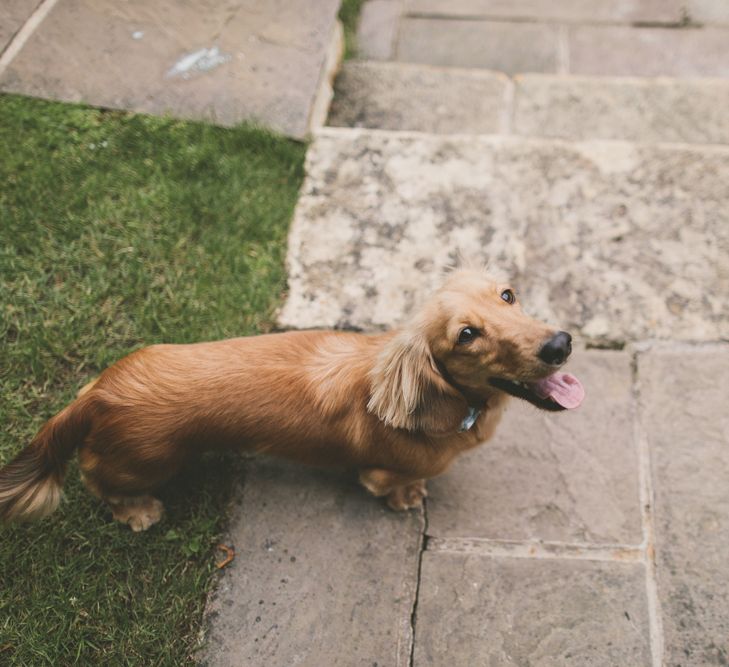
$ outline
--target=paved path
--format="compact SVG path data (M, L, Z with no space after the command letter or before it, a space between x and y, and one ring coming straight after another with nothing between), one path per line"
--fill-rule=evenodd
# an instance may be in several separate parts
M464 457L431 485L425 511L395 516L363 492L351 478L268 462L257 463L244 482L229 536L241 555L223 577L214 599L206 661L211 665L515 666L702 667L729 662L729 383L729 114L729 11L723 2L631 0L609 3L472 0L370 0L364 5L359 34L362 60L344 63L327 129L317 132L307 157L307 176L292 225L288 257L290 293L279 319L284 326L380 329L398 324L430 290L458 250L489 260L495 269L512 275L528 311L573 330L583 343L569 364L588 389L578 412L545 415L515 401L494 441Z
M430 483L431 494L424 513L394 514L363 492L352 478L265 461L251 466L234 509L229 540L238 550L213 599L206 662L212 665L411 665L549 665L721 665L726 660L729 629L728 559L729 539L729 420L725 411L729 344L662 344L633 346L623 351L578 351L571 366L588 388L588 400L578 412L554 416L514 403L495 441L460 460L446 475Z

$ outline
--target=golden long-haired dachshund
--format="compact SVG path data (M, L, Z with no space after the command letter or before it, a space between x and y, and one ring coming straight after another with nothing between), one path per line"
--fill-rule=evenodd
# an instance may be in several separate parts
M329 331L287 332L188 345L156 345L141 349L118 361L82 390L75 401L47 422L26 449L0 471L0 519L7 520L43 517L58 507L67 462L77 449L85 486L110 505L114 518L140 532L161 519L163 504L151 495L193 457L209 449L239 449L316 465L341 466L357 470L362 484L375 496L385 496L390 507L399 511L420 506L426 493L425 480L444 472L458 454L491 438L510 394L543 409L555 411L578 406L585 394L577 378L558 371L571 353L571 337L525 315L509 286L471 269L456 271L402 329L374 335Z

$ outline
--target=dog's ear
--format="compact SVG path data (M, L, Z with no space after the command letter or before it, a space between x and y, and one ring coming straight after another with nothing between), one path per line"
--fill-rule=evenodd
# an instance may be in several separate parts
M409 430L420 430L428 432L444 432L456 429L467 407L464 399L440 375L426 341L422 335L403 331L388 342L381 352L370 374L371 392L367 408L388 425Z

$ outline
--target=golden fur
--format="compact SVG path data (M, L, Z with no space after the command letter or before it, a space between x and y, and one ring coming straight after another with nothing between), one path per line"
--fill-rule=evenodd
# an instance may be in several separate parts
M66 463L77 448L83 479L90 490L110 504L116 518L141 531L161 518L162 505L150 495L192 458L207 449L239 449L316 465L341 466L357 470L363 485L376 496L386 496L390 506L399 510L420 505L425 494L424 480L443 473L457 455L491 438L508 397L487 382L493 376L522 381L538 379L554 371L537 358L538 350L555 330L524 315L519 305L506 303L500 296L506 287L477 271L465 270L452 273L446 282L403 329L374 335L328 331L290 332L187 345L156 345L139 350L117 362L80 391L76 401L46 423L31 444L0 472L0 519L43 517L58 506ZM464 326L478 328L483 334L467 346L456 342ZM471 405L482 409L472 429L458 431Z

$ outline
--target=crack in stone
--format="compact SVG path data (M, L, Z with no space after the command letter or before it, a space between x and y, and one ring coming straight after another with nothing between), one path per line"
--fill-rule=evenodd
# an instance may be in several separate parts
M427 549L429 537L427 533L428 527L427 502L427 497L423 501L422 516L423 520L419 546L416 583L410 619L410 630L411 634L408 667L414 667L415 636L415 632L417 617L417 611L419 599L422 573L422 568L423 554Z

